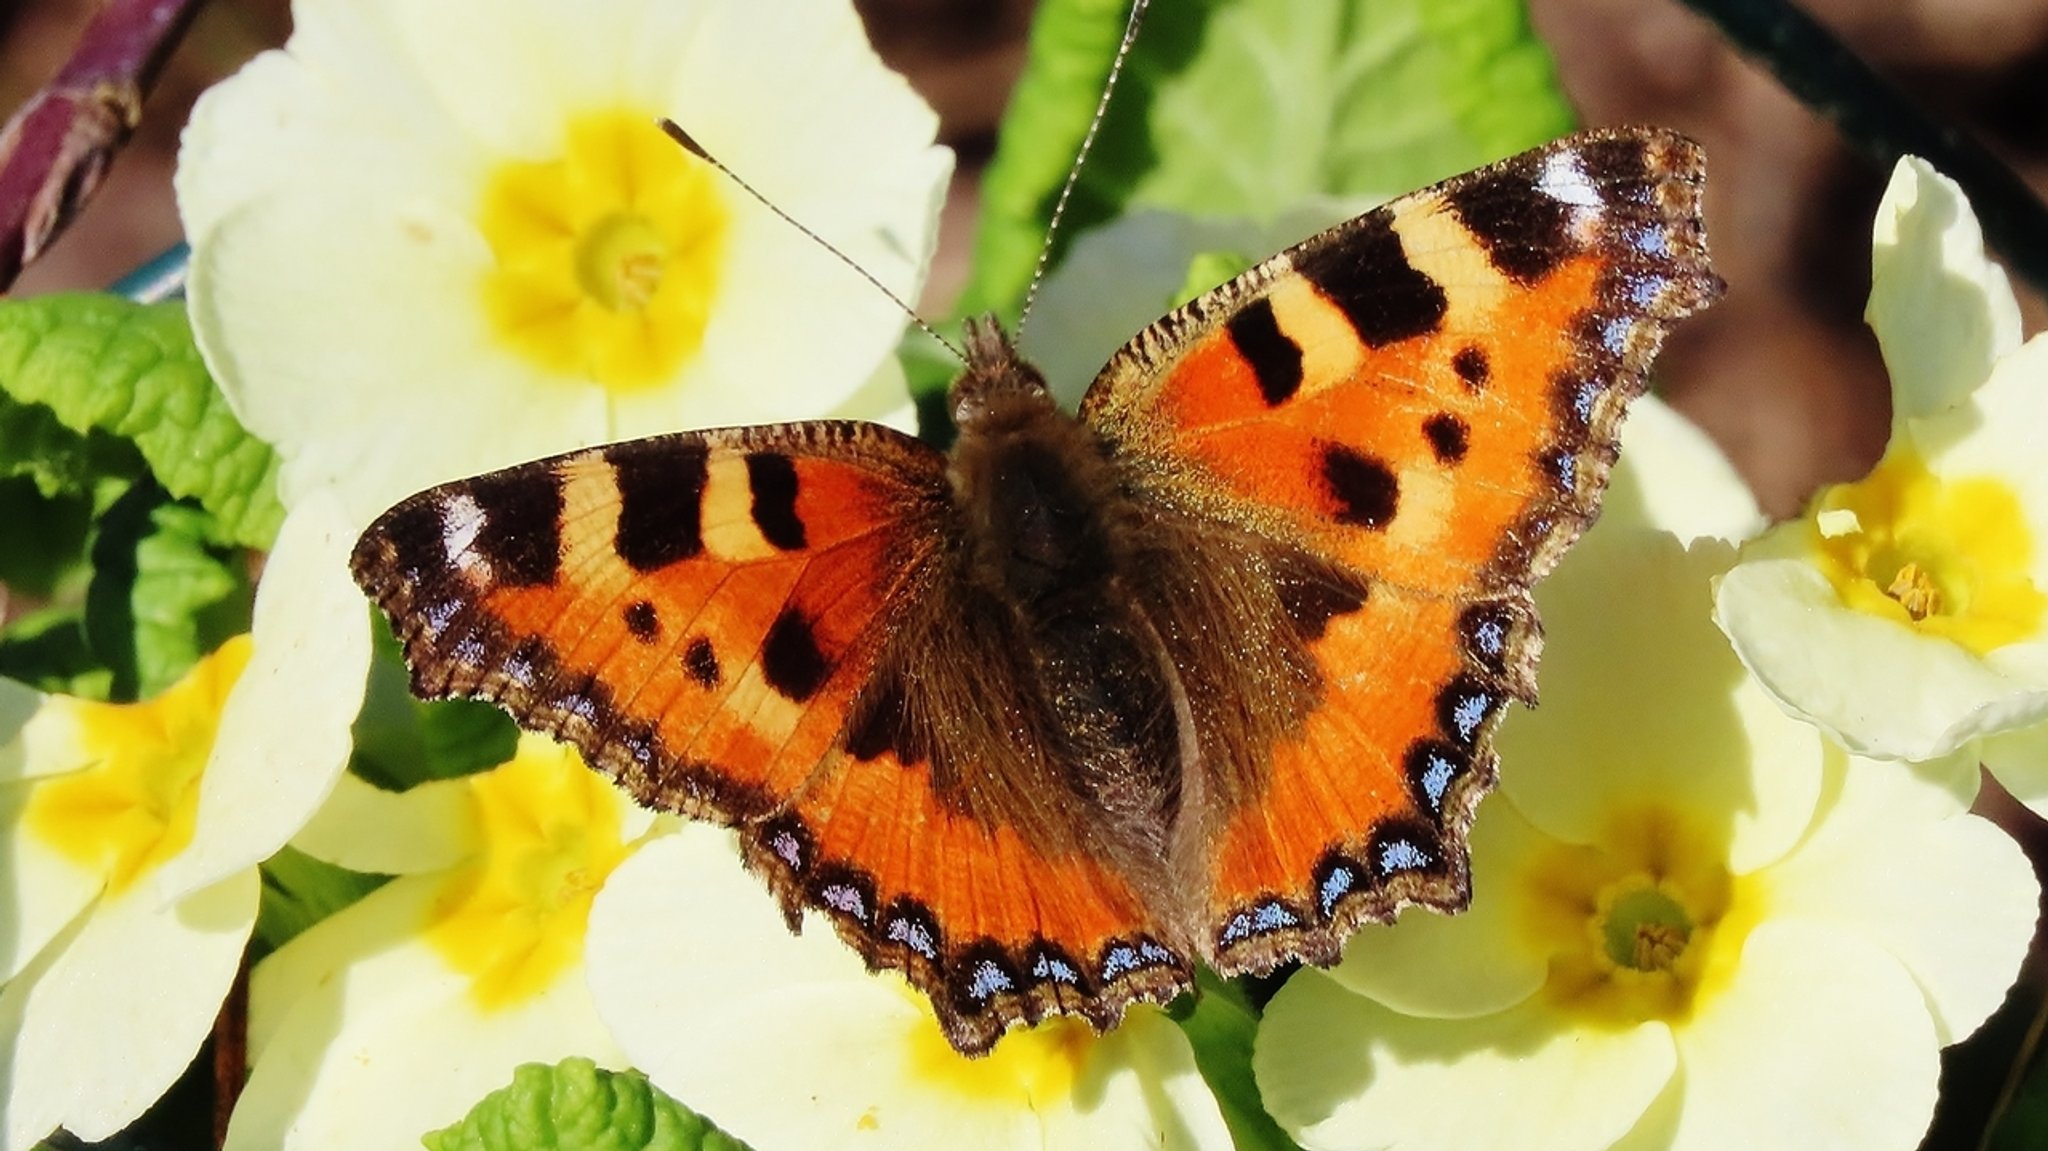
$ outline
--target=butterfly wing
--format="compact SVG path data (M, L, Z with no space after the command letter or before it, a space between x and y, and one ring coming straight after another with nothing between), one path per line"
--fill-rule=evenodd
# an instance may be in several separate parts
M1596 514L1621 420L1670 324L1718 295L1698 216L1703 166L1697 147L1669 131L1623 129L1581 134L1407 196L1283 252L1146 329L1112 359L1086 394L1081 414L1124 460L1134 496L1188 537L1239 537L1278 592L1239 594L1272 619L1255 632L1288 635L1306 650L1311 686L1271 739L1249 739L1223 703L1263 691L1248 681L1193 695L1212 803L1202 825L1207 956L1224 972L1267 969L1290 955L1331 962L1349 929L1415 901L1455 909L1467 899L1464 840L1472 809L1494 775L1490 736L1508 698L1530 699L1540 632L1528 591ZM1166 635L1179 665L1199 670L1231 662L1202 631L1243 626L1203 618ZM1154 587L1158 618L1189 610L1184 592Z
M1110 1026L1131 1000L1167 1000L1191 982L1187 960L1157 944L1144 906L1125 877L1089 856L1057 812L1042 812L1030 744L990 721L1026 711L1015 675L962 673L1009 666L1000 636L973 623L990 613L959 601L955 513L942 455L917 441L876 425L824 422L670 435L581 451L434 488L394 506L365 532L352 558L356 578L394 622L419 695L494 700L523 726L560 737L648 806L739 827L748 863L767 878L795 928L804 908L820 909L872 966L898 969L930 997L949 1038L964 1051L987 1050L1012 1021L1068 1011ZM977 685L940 699L940 686Z

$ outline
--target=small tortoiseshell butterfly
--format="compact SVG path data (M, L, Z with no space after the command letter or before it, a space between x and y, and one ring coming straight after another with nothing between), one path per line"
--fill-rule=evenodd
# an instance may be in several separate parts
M1452 911L1468 902L1466 829L1496 770L1489 741L1508 700L1532 700L1540 633L1530 589L1595 515L1623 416L1670 324L1718 296L1699 217L1703 159L1693 142L1659 129L1589 131L1399 199L1284 251L1152 324L1112 357L1070 417L992 320L970 325L965 370L949 394L959 438L949 454L879 425L827 421L673 434L576 452L423 491L382 515L354 550L354 574L395 623L419 694L495 700L527 727L561 737L648 806L733 826L795 928L805 907L823 911L871 967L899 970L930 998L948 1039L964 1053L986 1052L1012 1023L1073 1013L1106 1030L1136 1001L1164 1002L1189 989L1198 959L1225 975L1336 960L1347 933L1413 902Z

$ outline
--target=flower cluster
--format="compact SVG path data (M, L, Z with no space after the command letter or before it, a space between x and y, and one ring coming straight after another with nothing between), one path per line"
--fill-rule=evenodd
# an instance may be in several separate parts
M424 486L598 443L690 427L844 416L908 425L898 306L740 185L735 174L902 299L918 294L952 163L930 110L871 50L851 0L295 0L293 37L202 97L187 131L175 185L192 250L188 332L247 442L275 518L240 512L77 443L36 479L129 511L131 565L176 586L187 561L229 590L184 614L234 616L232 639L193 625L123 669L180 670L119 692L85 674L0 685L0 1151L27 1151L59 1129L96 1141L135 1123L215 1035L249 1059L224 1136L229 1149L506 1145L814 1146L1218 1149L1293 1139L1305 1148L1910 1149L1933 1113L1941 1048L1970 1035L2001 1001L2034 931L2038 884L2015 843L1972 811L1983 763L2020 800L2048 814L2048 472L2028 440L2048 414L2048 341L2021 342L2017 308L1957 188L1917 160L1901 165L1878 216L1871 315L1896 387L1893 442L1869 477L1819 493L1805 517L1769 529L1732 467L1694 426L1653 398L1637 403L1601 521L1538 592L1547 638L1540 711L1513 713L1497 735L1505 771L1471 833L1472 908L1365 928L1333 969L1293 973L1258 1013L1246 997L1134 1009L1106 1035L1068 1017L1011 1033L979 1060L951 1048L927 998L897 974L870 972L817 913L794 935L726 830L643 810L570 748L476 705L417 703L350 573L352 546L375 514ZM1082 239L1047 285L1038 330L1055 387L1071 387L1173 293L1330 216L1313 203L1266 225L1142 211ZM182 499L201 525L176 549L151 514ZM93 610L144 616L156 601L139 591ZM15 401L0 387L0 441L19 434ZM93 563L125 538L104 528Z

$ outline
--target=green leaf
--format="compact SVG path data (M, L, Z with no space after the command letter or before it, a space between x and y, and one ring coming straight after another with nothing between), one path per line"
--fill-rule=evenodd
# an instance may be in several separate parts
M515 1070L513 1084L485 1096L461 1123L425 1135L421 1141L431 1151L743 1151L744 1146L653 1086L640 1073L602 1070L586 1058L569 1058L556 1065L526 1064Z
M218 534L211 516L199 508L171 501L152 483L135 486L99 520L92 549L93 576L86 595L86 635L94 650L113 668L115 699L149 698L177 681L199 658L249 626L253 593L239 553L208 542Z
M0 676L33 686L39 690L104 701L111 698L115 671L94 651L87 638L82 607L53 607L22 616L0 631Z
M98 430L82 434L65 427L50 409L42 405L17 402L0 393L0 478L28 477L43 495L50 497L88 493L103 479L130 481L146 472L146 465L131 443Z
M1250 1065L1259 1016L1243 989L1203 968L1198 974L1199 995L1195 1000L1192 1011L1178 1021L1190 1040L1200 1072L1216 1098L1237 1151L1298 1151L1297 1146L1264 1110Z
M364 705L353 728L354 748L350 767L361 777L386 790L404 790L424 781L470 775L510 760L516 749L518 729L509 716L490 704L468 700L421 701L410 692L408 674L388 625L379 615L372 622L373 652Z
M275 492L278 458L269 446L242 428L200 360L181 303L141 305L106 294L70 294L0 301L0 389L20 404L42 405L65 428L82 436L97 430L132 442L166 491L196 500L217 518L220 542L267 547L283 517Z
M1141 205L1200 215L1274 216L1315 195L1390 197L1539 143L1570 129L1571 119L1546 50L1530 31L1521 0L1185 0L1156 7L1140 35L1062 227L1062 240ZM1122 26L1123 0L1045 0L1036 19L1030 56L983 187L974 279L963 297L963 312L1011 307L1021 298L1056 193L1088 123Z
M258 952L272 952L315 924L363 898L388 881L388 877L367 875L330 864L286 846L260 865L261 891L255 937Z

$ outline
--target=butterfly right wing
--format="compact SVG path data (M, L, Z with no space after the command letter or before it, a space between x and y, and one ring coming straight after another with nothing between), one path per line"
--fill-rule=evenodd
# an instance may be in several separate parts
M747 862L767 879L794 928L805 908L821 910L871 966L898 970L929 997L948 1038L962 1051L986 1051L1013 1022L1070 1012L1107 1028L1133 1000L1165 1001L1192 983L1187 960L1164 947L1133 884L1087 851L1071 811L1050 800L1060 784L1018 718L1036 706L988 605L962 599L954 509L943 456L913 439L874 425L825 422L677 434L581 451L434 488L401 502L365 531L352 560L357 579L392 619L419 695L492 700L524 726L568 741L645 805L740 828Z

